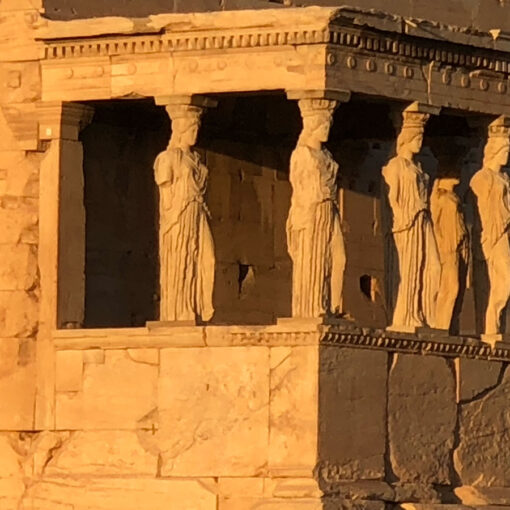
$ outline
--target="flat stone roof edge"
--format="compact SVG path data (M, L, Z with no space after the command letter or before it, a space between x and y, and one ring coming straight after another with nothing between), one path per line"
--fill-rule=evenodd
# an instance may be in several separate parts
M487 32L470 27L447 25L429 20L402 16L374 9L365 10L354 6L345 5L338 7L323 7L315 6L296 8L277 8L189 13L179 13L157 14L145 18L105 17L91 18L66 21L54 21L43 17L36 31L36 39L43 40L76 39L118 35L155 34L164 32L177 33L200 31L218 31L232 29L282 28L315 26L324 27L349 24L358 27L411 36L505 52L510 51L510 34L495 28Z

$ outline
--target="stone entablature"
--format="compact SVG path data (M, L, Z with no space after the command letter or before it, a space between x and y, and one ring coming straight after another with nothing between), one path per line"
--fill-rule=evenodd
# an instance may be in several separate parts
M471 337L446 336L442 331L426 331L416 334L403 333L352 326L324 325L316 321L296 320L292 319L281 324L266 326L175 326L163 327L66 330L59 330L52 333L56 351L98 349L103 350L116 349L161 348L267 346L267 347L330 346L356 348L407 354L423 354L454 358L462 358L510 362L510 345L498 343L492 346Z
M361 13L351 9L318 8L269 10L232 13L214 13L195 15L154 15L149 22L117 18L103 18L89 26L81 20L66 23L49 21L35 33L41 48L42 82L42 99L75 101L141 95L221 93L235 91L294 89L338 89L479 112L502 115L510 108L508 92L509 59L506 52L508 44L502 35L483 33L468 34L459 29L438 26L428 27L426 23L410 20L403 25L392 16Z

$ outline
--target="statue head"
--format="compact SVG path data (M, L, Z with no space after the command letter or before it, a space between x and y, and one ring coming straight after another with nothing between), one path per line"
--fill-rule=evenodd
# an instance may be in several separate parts
M452 176L441 176L437 178L434 184L436 186L441 189L452 191L460 182L459 176L455 176L451 175Z
M409 153L413 155L418 154L421 150L423 142L423 129L411 127L406 127L404 125L397 139L397 154L401 155L404 151Z
M484 151L484 155L483 166L491 169L495 171L500 171L500 169L508 163L510 148L510 128L505 125L505 118L501 117L492 123L489 127L489 136Z
M402 155L406 154L411 156L419 153L422 147L424 134L424 127L430 115L419 112L409 111L404 111L402 119L403 121L401 129L397 139L397 154Z
M172 121L172 130L169 147L174 148L179 148L184 150L188 150L196 144L201 123L202 108L188 105L170 105L166 107Z
M337 105L336 101L324 99L303 99L299 101L299 105L303 121L303 128L298 143L300 145L316 146L328 141L330 129L333 121L333 114Z

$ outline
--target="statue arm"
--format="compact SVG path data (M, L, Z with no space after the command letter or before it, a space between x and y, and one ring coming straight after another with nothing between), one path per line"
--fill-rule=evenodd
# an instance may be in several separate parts
M455 202L450 199L446 194L440 193L437 198L436 211L432 213L434 228L436 239L440 253L445 254L449 254L454 253L461 248L461 244L464 237L460 225L459 213Z
M390 162L387 166L383 168L383 177L386 189L386 195L388 204L392 214L393 219L391 231L400 230L401 219L400 208L400 187L399 180L396 174L395 162Z
M479 203L487 201L489 198L493 184L492 180L489 175L478 172L473 177L470 182L470 186Z
M156 159L154 164L155 180L158 186L166 184L171 184L173 181L173 163L171 154L167 150L158 155Z

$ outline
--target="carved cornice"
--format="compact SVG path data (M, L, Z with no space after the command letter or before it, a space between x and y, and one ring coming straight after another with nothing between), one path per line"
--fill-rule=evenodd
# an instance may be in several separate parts
M80 101L135 96L160 96L166 94L202 94L285 89L291 94L308 86L312 89L343 90L395 99L496 115L507 114L510 110L510 52L486 46L489 34L461 34L444 27L428 35L403 33L401 26L395 23L375 27L353 18L327 16L316 7L312 18L295 17L295 23L289 23L285 9L272 14L270 18L247 24L232 17L219 23L214 14L209 13L197 24L190 22L154 27L149 34L141 29L130 34L111 35L104 32L89 36L76 28L61 32L53 32L40 39L44 102L57 100ZM188 75L197 78L191 82L186 79ZM294 51L299 46L304 51Z
M463 357L510 362L510 345L501 343L493 347L473 337L456 337L425 333L413 335L379 330L361 329L354 327L322 326L310 323L296 326L234 326L178 327L150 330L143 328L92 330L59 330L54 333L56 350L103 348L102 349L139 348L257 346L275 347L280 346L310 346L345 347L424 355L433 355L453 358Z
M378 54L396 56L411 60L419 60L431 62L446 66L456 66L470 69L485 70L504 73L510 73L510 58L507 53L448 42L421 38L395 33L365 30L357 27L336 26L330 28L330 43L335 46L350 48L366 53L374 53Z
M329 43L331 36L329 29L315 29L240 31L227 31L198 34L190 33L132 36L117 38L102 37L90 39L45 43L43 58L47 60L87 57L114 56L138 54L149 54L167 52L217 50L244 48L254 48Z
M493 349L490 345L471 337L458 337L430 335L418 335L402 334L378 330L362 332L346 332L332 328L323 334L321 343L325 345L374 349L413 354L428 354L451 357L465 357L506 361L510 361L510 344L497 345Z
M191 32L122 36L124 37L101 37L43 42L42 60L56 60L81 58L152 54L156 53L254 48L323 44L355 50L357 52L401 57L405 59L434 62L438 65L460 67L473 70L482 70L500 73L510 73L510 57L505 52L416 37L397 33L385 32L353 26L332 26L324 28L308 28L259 30L245 29L202 32L198 34Z

